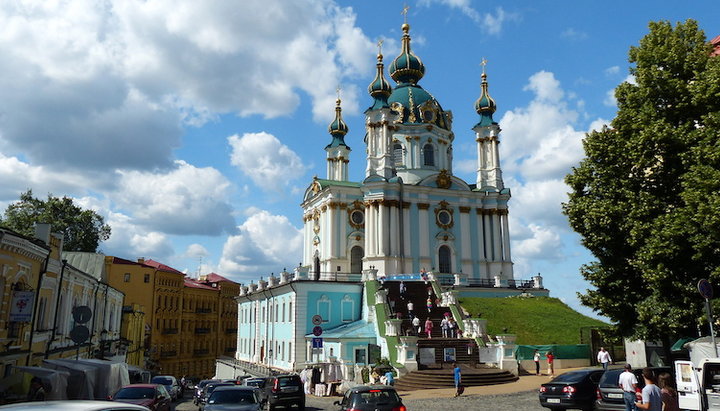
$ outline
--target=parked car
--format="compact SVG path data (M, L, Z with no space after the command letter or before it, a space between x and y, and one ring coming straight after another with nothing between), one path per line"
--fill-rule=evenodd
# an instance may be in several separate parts
M76 400L62 400L60 401L34 402L26 402L0 406L1 410L28 411L65 411L69 410L78 411L147 411L148 407L132 404L122 404L106 401Z
M135 404L144 406L148 408L152 411L171 411L171 398L164 385L158 384L132 384L124 387L109 398L113 401Z
M221 380L208 379L204 379L206 380L202 380L195 386L194 395L194 405L198 405L203 392L204 387L209 383L212 382L218 382Z
M261 402L266 402L267 395L266 394L265 387L267 380L264 378L257 378L253 377L251 378L246 378L243 382L245 386L254 387L259 389L260 397Z
M181 393L181 389L179 384L177 380L174 376L166 375L160 375L152 378L151 383L154 384L160 384L164 385L172 400L174 401L180 398Z
M228 386L237 386L233 383L226 383L218 381L214 381L209 383L205 386L197 404L200 410L202 411L207 403L208 398L209 398L214 390L219 387Z
M356 411L407 411L406 407L402 404L402 400L393 387L382 385L375 385L373 386L357 386L347 390L342 400L333 402L338 408L338 410L345 411L351 410Z
M305 395L302 382L301 381L299 375L280 375L269 377L265 385L265 391L268 408L269 411L273 410L278 406L289 406L294 405L298 406L300 410L304 410L305 406Z
M220 386L215 389L209 397L204 407L204 411L260 411L263 405L259 396L258 389L254 387L242 386L238 384L233 386Z
M625 371L623 368L615 368L607 370L600 380L596 394L596 409L601 411L612 410L617 410L624 411L625 409L623 394L623 390L620 388L618 383L620 374ZM637 388L640 390L645 386L641 368L632 370L638 381ZM672 373L672 367L650 367L656 376L664 372Z
M539 390L539 398L541 406L555 410L570 409L593 410L593 406L596 398L596 391L600 380L604 371L602 368L586 368L584 369L567 372L556 377L548 383L543 383Z

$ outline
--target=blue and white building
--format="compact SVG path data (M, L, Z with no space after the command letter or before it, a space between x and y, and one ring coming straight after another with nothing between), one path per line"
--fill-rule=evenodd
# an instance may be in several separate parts
M414 360L414 353L407 351L407 343L386 340L399 332L390 319L380 313L383 295L367 282L427 271L438 281L462 286L475 286L476 295L483 286L492 296L507 295L514 282L508 222L508 202L512 195L503 182L499 156L500 126L492 119L497 105L489 95L487 77L483 71L481 94L473 107L480 117L471 132L456 136L453 130L453 115L419 84L426 67L411 49L410 27L407 23L402 26L402 50L388 67L394 86L386 80L382 53L377 55L377 74L369 86L371 104L365 112L364 146L356 151L365 154L365 175L358 181L350 181L348 173L351 149L344 140L349 130L342 117L341 99L337 99L335 120L328 126L332 141L326 146L327 178L314 178L303 196L304 248L303 263L291 273L285 272L242 288L240 297L237 359L285 370L296 370L316 361L334 360L361 364L369 361L368 349L379 345L383 355L399 362ZM453 146L456 139L476 141L477 171L475 181L467 182L453 174ZM323 350L313 349L313 316L321 319ZM545 294L538 278L529 287ZM454 297L443 294L443 304L454 304Z

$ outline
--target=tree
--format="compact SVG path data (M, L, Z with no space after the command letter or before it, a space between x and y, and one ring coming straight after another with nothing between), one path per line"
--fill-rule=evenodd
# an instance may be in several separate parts
M35 223L51 223L53 232L63 233L64 237L63 249L67 251L77 251L96 252L100 242L109 239L111 232L111 227L104 223L103 217L91 210L85 210L75 204L70 197L57 198L49 194L46 201L33 197L31 189L20 195L20 201L9 205L4 214L4 218L0 220L0 226L5 227L27 236L33 236Z
M596 260L581 267L581 273L595 288L579 295L581 303L612 319L621 335L666 342L679 335L694 335L702 315L702 301L696 289L697 280L705 278L720 285L720 111L720 58L710 56L711 47L694 20L672 26L669 22L650 22L650 32L629 53L630 71L636 82L625 82L615 90L619 111L609 127L589 133L584 140L585 158L565 179L571 189L568 202L562 205L573 229L581 235L583 245L592 252Z

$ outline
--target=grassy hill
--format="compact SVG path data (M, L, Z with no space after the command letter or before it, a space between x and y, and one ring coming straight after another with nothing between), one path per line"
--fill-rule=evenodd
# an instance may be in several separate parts
M601 321L588 317L577 312L556 298L546 297L520 298L512 297L510 298L461 298L460 302L463 308L475 318L479 317L487 320L488 333L492 336L505 333L517 335L517 343L523 345L558 344L580 344L580 328L590 326L596 326L600 327L609 325Z

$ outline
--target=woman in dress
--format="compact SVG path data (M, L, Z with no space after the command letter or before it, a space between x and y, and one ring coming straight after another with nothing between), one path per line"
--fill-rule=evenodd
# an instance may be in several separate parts
M425 325L425 332L428 338L430 339L432 334L433 324L432 320L428 317L426 320Z
M661 390L662 407L663 411L679 411L678 394L674 387L674 383L673 378L670 373L662 372L658 377L658 385Z

